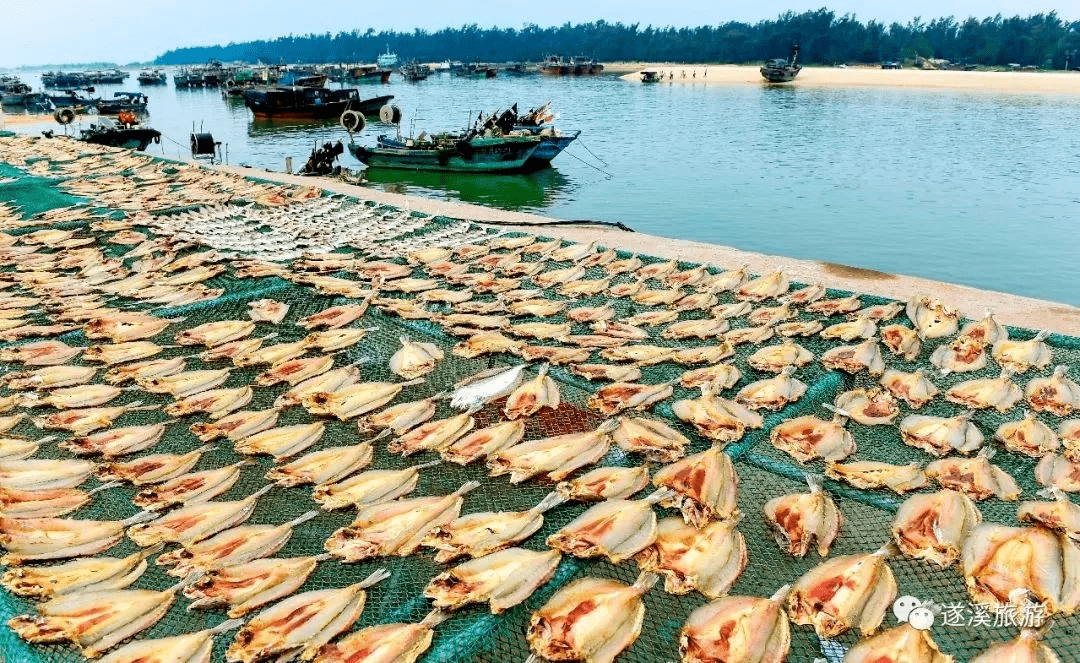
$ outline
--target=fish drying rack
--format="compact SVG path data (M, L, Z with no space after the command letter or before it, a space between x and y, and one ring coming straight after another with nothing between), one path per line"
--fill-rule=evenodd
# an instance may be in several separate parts
M761 515L764 502L781 494L805 490L804 473L824 474L822 461L800 465L768 443L770 429L784 419L811 413L827 418L823 405L847 389L873 386L872 378L825 371L816 360L795 375L810 387L800 400L766 418L766 425L725 448L739 473L740 530L748 543L749 563L729 594L766 596L794 581L820 561L814 551L797 560L779 550ZM432 646L420 660L425 663L525 661L529 654L525 633L530 614L569 581L588 575L633 582L639 571L632 561L617 565L565 556L553 578L523 603L496 617L482 604L462 608L436 628ZM437 343L447 354L423 385L406 388L394 402L413 400L448 389L454 382L488 368L519 363L504 357L463 359L449 353L456 340L434 323L390 317L373 307L355 326L375 328L361 343L340 354L337 366L363 359L362 381L399 381L386 367L402 336ZM355 628L393 622L419 621L431 609L421 590L442 569L424 548L407 558L382 558L357 564L322 562L299 591L337 587L359 581L380 567L392 575L369 590L368 604ZM283 325L260 323L253 337L277 332L276 343L297 340L307 331L289 322L349 300L325 296L277 277L239 279L227 272L204 283L226 291L219 299L155 311L155 315L184 319L166 330L160 338L209 321L247 318L247 302L269 296L292 306ZM552 489L553 482L532 480L511 487L506 476L490 478L481 462L464 467L448 463L422 474L413 496L448 494L472 479L483 485L465 496L462 513L530 509ZM825 485L846 518L829 556L872 552L888 542L891 519L904 498L883 490L860 490L827 479ZM645 622L639 639L616 659L621 663L678 662L677 634L691 611L708 601L701 594L671 595L658 586L645 596ZM593 429L604 419L584 405L598 385L580 379L559 366L549 374L559 382L563 402L556 412L545 411L528 419L525 439ZM960 572L897 556L889 560L902 594L945 605L969 603ZM56 179L41 179L0 164L0 177L18 175L20 179L0 187L0 201L21 205L26 215L83 201L56 192ZM897 464L928 461L926 454L901 443L897 426L869 427L849 422L859 450L850 460L878 460ZM935 626L931 632L942 651L966 662L995 642L1014 638L1019 629L991 625ZM274 488L260 500L249 524L286 522L316 507L309 485L293 488ZM318 554L330 532L351 522L353 510L324 513L298 528L279 556ZM819 640L811 629L792 625L791 662L805 663L821 659L836 663L859 637L852 632L830 642ZM0 660L22 663L82 661L76 649L65 645L27 646L5 626L0 627ZM186 612L182 596L160 622L139 637L162 637L213 627L226 619L223 610ZM72 517L121 520L140 510L130 503L134 490L127 486L102 492ZM1054 619L1045 640L1064 661L1080 661L1080 615ZM1011 473L1023 489L1022 499L1035 499L1034 460L999 448L993 463ZM547 512L543 528L520 545L541 551L545 538L585 510L585 505L570 502ZM230 491L216 499L241 499L265 484L272 459L258 455ZM675 394L652 411L691 440L690 454L710 445L671 413L670 402L697 394L675 385ZM171 426L153 452L186 452L201 445L187 428L200 415ZM354 422L327 421L324 438L309 451L361 441ZM1067 364L1080 374L1080 338L1050 335L1055 364ZM369 469L402 468L435 458L431 452L405 459L389 454L381 441ZM991 499L978 504L986 520L1015 525L1016 503ZM0 623L18 614L33 613L34 604L0 590ZM662 364L642 367L642 382L652 384L676 378L686 367ZM1019 415L1020 406L1007 416L992 410L976 412L973 420L985 434ZM243 458L220 442L195 469L216 468ZM732 361L744 374L740 384L769 375L751 369L745 360L758 346L738 345ZM134 587L163 589L176 581L153 564ZM993 363L983 371L933 379L942 392L954 383L976 377L995 377L999 369ZM168 417L159 410L127 413L118 425L152 424ZM267 408L286 387L257 388L248 409ZM577 299L577 305L613 304L620 318L635 306L626 299ZM938 397L919 413L950 416L962 410ZM170 397L141 392L123 394L117 402L168 403ZM597 465L641 464L615 446ZM817 356L837 344L815 336L796 340ZM279 426L312 421L301 407L283 410ZM235 369L225 387L250 384L259 370ZM478 428L499 420L495 404L476 413ZM159 356L192 355L191 369L204 368L190 348L170 349ZM115 557L135 552L138 548L127 539L107 552ZM889 366L910 372L919 365L889 354ZM217 637L213 660L221 661L232 634ZM426 232L462 221L435 217L427 220ZM90 345L79 331L61 337L71 345ZM661 338L654 327L650 344L677 346L686 344ZM43 445L37 457L61 457L55 444ZM1010 339L1032 338L1034 330L1009 328ZM27 422L12 433L40 436ZM886 303L885 299L863 295L863 305ZM442 401L435 419L449 415L449 407ZM926 357L939 342L930 341L919 356ZM87 221L62 223L60 227L83 228ZM585 278L600 278L601 270L592 267ZM11 232L18 235L41 228L28 226ZM897 624L889 612L882 628ZM851 294L829 289L829 298ZM721 303L733 302L730 292L722 294ZM543 321L564 322L562 314Z

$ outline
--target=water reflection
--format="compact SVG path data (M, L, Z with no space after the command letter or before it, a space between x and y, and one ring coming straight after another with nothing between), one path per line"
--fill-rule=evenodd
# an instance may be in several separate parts
M419 193L457 198L465 202L485 204L518 211L533 211L544 209L571 189L572 182L554 167L532 173L511 175L447 173L385 169L368 169L365 173L367 180L373 185L385 191L406 194Z

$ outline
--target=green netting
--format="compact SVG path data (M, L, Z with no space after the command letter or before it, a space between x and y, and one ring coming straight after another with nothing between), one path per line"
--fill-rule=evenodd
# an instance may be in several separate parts
M822 463L799 464L767 443L770 429L784 419L807 414L828 415L821 406L845 390L874 383L871 378L826 371L816 361L796 374L809 387L803 399L766 418L766 427L727 447L740 475L739 507L744 516L740 527L750 550L748 566L731 593L767 596L820 562L815 552L798 561L779 551L761 515L764 503L777 495L803 489L803 472L823 473ZM570 580L590 574L633 582L638 572L636 565L564 558L553 580L520 605L499 616L491 616L483 605L463 609L439 626L424 662L523 661L530 653L524 635L530 614ZM277 333L276 343L301 338L307 331L290 323L348 299L323 296L279 278L239 279L228 272L205 283L226 290L218 299L168 308L118 298L112 305L135 309L155 309L158 315L181 319L155 340L164 344L177 332L212 320L245 319L249 301L269 296L292 306L284 325L259 324L253 337ZM374 328L362 343L339 354L337 366L362 360L363 381L399 381L386 367L402 335L436 342L447 354L423 385L406 388L394 402L410 401L449 388L455 381L490 367L517 363L512 357L461 359L449 353L456 340L430 321L404 320L372 308L355 326ZM426 550L405 558L380 559L353 565L331 561L322 563L299 591L342 586L362 579L378 568L390 569L392 576L370 590L368 604L356 628L389 622L418 620L431 609L421 590L441 568ZM553 488L550 482L533 480L511 487L507 476L490 478L481 462L465 468L449 463L423 473L414 495L447 494L469 480L482 480L482 487L466 495L462 513L530 508ZM886 542L893 513L903 499L886 491L863 491L830 481L826 484L844 512L845 523L830 555L871 552ZM640 639L617 659L621 662L650 663L678 660L677 633L691 611L707 601L702 595L674 596L657 587L646 595L646 619ZM586 408L585 400L598 387L556 366L550 374L561 383L562 406L528 419L525 439L593 429L604 419ZM902 593L948 605L969 601L958 571L896 557L890 561ZM926 454L901 444L896 427L850 425L860 448L855 457L898 463L930 460ZM1016 628L938 626L932 632L941 649L964 662L993 642L1015 637ZM263 497L249 523L282 523L317 507L309 486L273 489ZM330 532L351 522L353 510L325 513L299 526L278 557L318 553ZM6 628L0 628L0 652L10 661L78 662L82 657L69 645L26 646ZM179 599L168 614L142 637L160 637L214 626L226 618L221 610L186 612L186 599ZM837 646L851 646L858 638L850 633L824 648L811 629L792 627L791 661L839 660ZM130 503L135 490L122 486L102 492L75 517L91 519L122 519L139 511ZM1079 661L1080 617L1056 618L1046 640L1065 661ZM264 473L274 464L269 457L256 457L232 489L217 499L241 499L265 484ZM201 445L187 427L205 416L188 416L147 453L186 452ZM1033 460L1000 449L993 462L1015 476L1029 499L1034 497ZM522 545L542 550L546 537L585 510L585 504L565 504L548 512L543 528ZM361 438L354 423L328 420L326 435L311 450L356 443ZM671 415L670 402L697 394L676 385L674 397L653 410L692 440L691 453L706 448L708 443ZM435 454L421 454L405 459L388 453L380 441L371 469L401 468L432 460ZM1080 340L1052 335L1055 362L1080 367ZM1014 524L1016 504L991 499L978 505L987 520ZM747 382L770 376L750 368L746 359L759 346L739 345L732 361L744 376L728 396ZM240 459L225 441L203 456L196 469L220 467ZM667 363L642 368L642 382L655 383L678 377L687 367ZM993 411L976 413L974 420L988 438L1002 421L1019 418L1019 407L1005 416ZM34 604L0 593L0 618L31 612ZM176 582L153 565L134 587L162 589ZM267 408L288 386L257 388L248 409ZM22 204L49 180L24 178L9 200ZM126 413L115 425L135 425L166 420L164 413L157 411ZM161 356L189 356L188 370L222 366L198 361L198 348L169 348ZM984 371L933 379L942 390L962 380L997 374L992 361ZM172 398L127 391L114 402L168 403ZM643 461L614 447L600 464L613 465L639 464ZM261 369L235 369L224 387L250 384ZM814 337L795 339L817 356L838 343ZM278 425L309 422L313 418L299 407L283 411ZM919 412L953 415L962 409L939 398ZM477 427L493 424L501 416L495 403L476 413ZM625 298L610 301L621 316L645 310ZM647 343L670 346L707 343L660 339L658 326ZM118 557L137 550L127 539L107 552ZM53 444L42 445L38 458L67 456ZM219 637L213 660L222 660L231 636ZM25 421L11 433L37 437L41 435ZM79 331L64 335L68 344L91 344ZM911 371L917 364L889 356L889 365ZM570 305L598 305L606 300L596 296ZM1031 337L1032 330L1010 329L1013 338ZM679 320L706 317L708 312L687 312ZM593 267L584 278L600 278L604 271ZM939 341L928 343L920 357L926 358ZM127 248L113 245L108 255L121 255ZM443 402L435 418L452 414ZM864 296L863 304L883 303L883 299ZM543 318L547 322L564 322L564 315ZM432 229L452 220L432 219ZM615 283L632 281L633 275L621 275ZM749 324L742 317L731 322L737 327ZM1058 419L1040 415L1053 428ZM55 199L52 207L72 204ZM720 303L735 301L726 293ZM890 613L884 626L896 623ZM849 294L830 290L831 297Z

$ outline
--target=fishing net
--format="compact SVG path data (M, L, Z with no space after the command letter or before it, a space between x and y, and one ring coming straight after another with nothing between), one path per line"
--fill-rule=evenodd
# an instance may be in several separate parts
M749 564L732 589L731 594L765 596L794 581L820 561L815 551L797 560L780 551L761 515L766 500L805 488L804 473L823 474L823 463L800 464L768 443L770 429L783 420L805 414L829 415L822 406L850 388L872 386L872 378L827 371L816 361L796 374L809 388L801 400L766 418L766 425L727 447L739 474L740 529L749 547ZM496 617L483 605L464 608L439 625L423 662L522 662L530 653L524 636L530 615L561 587L577 577L598 576L632 583L639 572L636 564L564 558L553 579L523 603ZM360 361L363 381L400 381L386 368L402 337L433 342L447 354L422 385L406 387L394 402L410 401L450 389L455 382L485 369L518 363L504 356L463 359L450 354L457 340L428 320L403 320L372 307L354 326L372 328L362 342L338 354L336 366ZM346 564L334 560L321 563L299 591L345 586L361 580L380 567L392 575L369 590L367 605L355 628L393 622L419 621L431 608L421 593L430 579L443 570L423 548L418 554ZM218 299L156 310L156 314L176 320L159 338L214 320L246 319L249 302L269 296L292 307L284 325L259 324L254 337L276 334L275 343L297 340L307 331L290 322L351 299L325 296L277 277L242 279L226 273L205 283L225 290ZM462 513L529 509L554 487L551 481L532 480L511 486L506 476L490 478L482 462L463 467L448 463L422 473L413 496L449 494L471 479L483 485L465 496ZM890 521L903 498L882 490L864 491L826 480L846 520L829 556L872 552L888 542ZM708 602L701 594L671 595L658 586L645 596L646 616L640 638L617 659L620 663L659 663L678 660L678 632L692 610ZM546 411L527 419L525 439L595 429L604 419L586 407L586 399L599 385L582 380L559 366L549 374L559 382L563 402L555 412ZM901 593L944 605L970 605L960 572L898 557L890 559ZM990 624L936 625L931 633L942 650L965 662L994 642L1015 638L1017 627L996 625ZM859 446L855 458L899 463L928 461L926 454L902 444L896 427L848 424ZM248 524L281 524L316 508L309 486L273 489L261 498ZM355 509L324 512L298 527L278 557L318 554L331 532L352 522ZM81 661L81 655L68 645L25 645L7 627L0 630L0 660L32 663ZM223 610L186 611L187 599L179 598L166 616L140 637L164 637L211 627L226 619ZM23 177L17 185L0 185L0 198L21 205L26 214L73 203L50 189L49 181ZM807 628L793 626L790 660L809 663L820 657L835 663L859 637L854 633L823 643ZM103 491L73 517L119 520L139 512L131 502L134 490L128 486ZM1056 618L1045 639L1064 661L1080 661L1080 617ZM239 481L217 500L242 499L267 483L263 475L275 464L268 456L256 456L242 471ZM1035 499L1034 460L999 449L993 462L1018 479L1026 499ZM543 528L520 545L542 551L546 537L583 512L587 505L569 502L546 513ZM201 446L187 426L206 417L198 414L171 426L152 452L186 452ZM372 435L360 434L355 423L327 419L325 436L307 451L355 443ZM697 395L676 385L674 396L656 407L653 412L693 441L688 454L707 448L709 443L672 415L669 403ZM433 459L432 453L403 458L389 454L379 441L370 469L403 468ZM1080 368L1080 339L1051 336L1055 362ZM242 459L226 441L205 453L195 469L220 467ZM1014 525L1016 504L992 499L978 504L987 520ZM769 376L750 367L746 358L760 346L745 343L731 360L744 378L726 396L748 382ZM642 368L642 383L657 383L678 377L687 367L666 363ZM34 604L4 592L0 594L0 619L34 612ZM1018 418L1019 407L1006 415L984 410L974 414L974 422L989 437L1001 422ZM164 589L177 581L153 564L134 588ZM161 409L126 413L115 425L137 425L167 420ZM247 409L266 409L289 386L258 388ZM166 406L172 397L131 390L114 400ZM186 370L221 367L220 362L203 365L192 348L169 348L159 357L190 356ZM614 446L598 465L639 465L643 460ZM223 387L248 385L265 367L235 369ZM993 363L983 371L934 379L942 391L955 382L998 373ZM475 413L476 429L501 420L499 401ZM817 356L838 343L816 337L795 339ZM300 407L283 410L278 426L314 420ZM920 412L953 415L961 409L938 398ZM416 237L461 221L434 217ZM677 347L704 343L662 340L656 327L647 343ZM643 309L625 299L610 300L620 316ZM105 554L119 557L138 550L127 538ZM232 635L217 637L213 660L222 660ZM36 457L49 458L67 456L53 444L44 444ZM80 331L61 337L71 345L91 345ZM912 371L918 364L889 356L890 366ZM28 421L11 433L40 437ZM136 309L154 308L129 299L111 304ZM1032 330L1010 329L1012 338L1031 338ZM606 297L578 300L574 305L600 305ZM434 418L453 414L443 400ZM584 278L601 278L602 270L593 267ZM565 316L557 314L542 321L563 323ZM886 300L863 296L864 306ZM704 316L698 312L681 314L679 320ZM925 358L937 343L931 341L920 356ZM730 292L721 296L721 303L733 302ZM883 627L896 625L890 612ZM1040 415L1053 428L1058 420ZM745 319L735 319L732 326L746 326ZM849 294L830 290L830 298ZM356 278L344 271L334 276Z

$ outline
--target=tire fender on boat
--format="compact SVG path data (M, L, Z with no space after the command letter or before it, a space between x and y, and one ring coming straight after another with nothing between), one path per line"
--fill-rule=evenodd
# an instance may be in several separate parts
M75 112L70 108L63 108L58 110L54 114L54 118L60 125L67 125L74 121L75 117Z
M365 128L365 120L362 114L354 110L347 110L342 113L339 122L341 127L350 133L361 131Z

